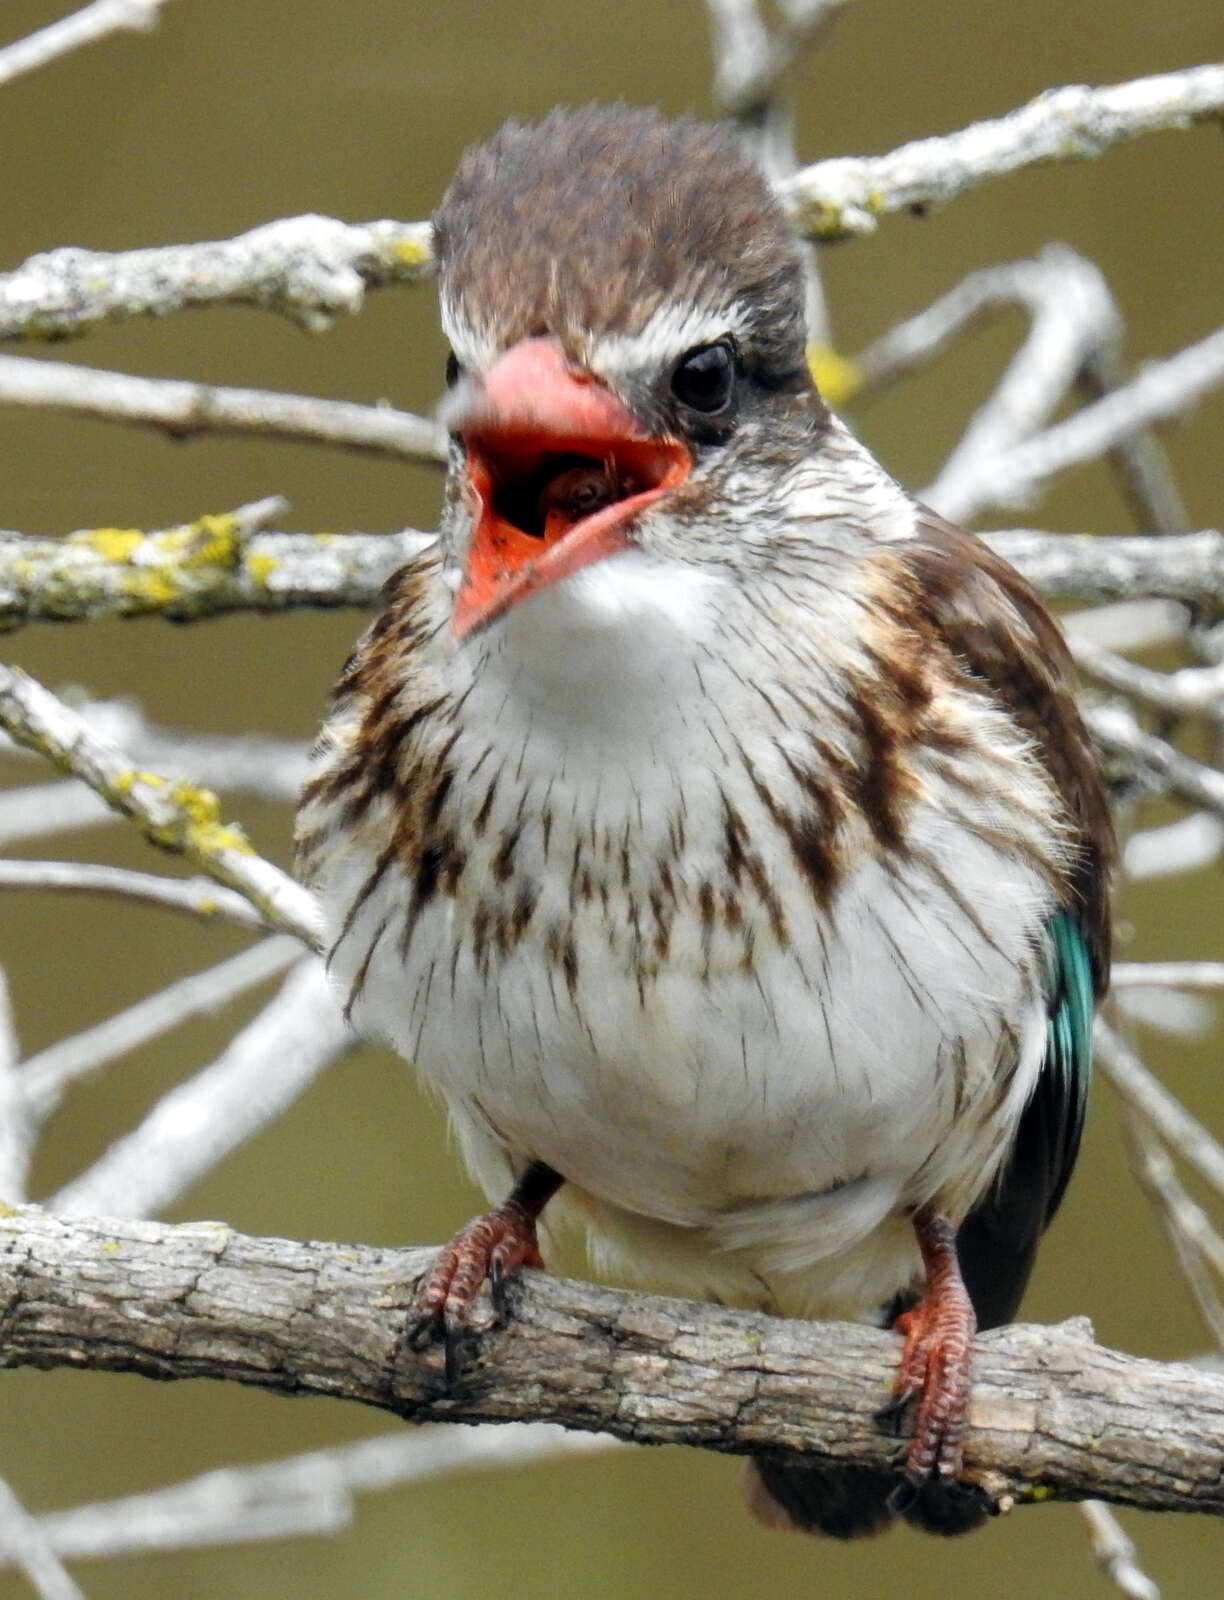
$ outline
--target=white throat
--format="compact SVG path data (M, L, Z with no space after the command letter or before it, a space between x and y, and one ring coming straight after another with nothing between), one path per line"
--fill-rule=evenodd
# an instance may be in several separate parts
M552 734L571 748L632 740L640 749L643 739L657 738L684 721L684 703L700 691L699 662L712 660L718 640L719 597L726 594L728 579L630 550L605 559L528 597L491 629L480 645L473 699L497 701L487 707L497 721L528 722L536 733Z

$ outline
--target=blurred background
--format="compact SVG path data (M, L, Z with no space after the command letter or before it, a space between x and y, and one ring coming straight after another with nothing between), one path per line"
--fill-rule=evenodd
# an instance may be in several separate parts
M614 96L675 112L711 110L707 21L701 4L351 0L193 0L167 7L155 34L119 36L14 83L0 93L0 269L58 244L113 249L230 235L272 218L316 210L354 221L428 216L462 148L509 116ZM448 1479L364 1498L353 1528L342 1536L77 1566L90 1596L446 1596L450 1600L813 1595L854 1597L1107 1594L1071 1507L1022 1512L952 1546L902 1531L851 1549L763 1532L738 1507L738 1464L696 1452L625 1450L598 1457ZM926 220L889 219L875 237L824 249L822 263L838 349L849 354L976 268L1064 240L1102 267L1127 320L1130 361L1175 352L1219 321L1224 229L1218 127L1125 144L1096 163L1040 169L980 189ZM795 83L800 158L875 152L1004 111L1056 83L1107 83L1212 59L1224 43L1220 0L1027 0L866 0L850 6ZM0 526L39 534L101 524L160 528L277 491L293 503L287 527L343 530L433 526L440 480L432 470L294 445L203 438L184 445L113 425L0 411ZM390 1053L369 1047L336 1064L286 1115L184 1196L174 1218L220 1217L242 1231L390 1244L442 1240L477 1207L437 1112ZM295 1404L222 1385L159 1386L131 1376L4 1373L0 1470L33 1512L152 1487L216 1467L387 1432L388 1420L324 1401ZM361 617L298 614L173 627L157 621L27 630L5 640L5 654L50 684L136 698L156 721L199 730L309 737ZM428 284L372 294L363 313L314 338L253 310L215 310L101 329L63 353L71 360L124 370L429 408L439 392L445 353ZM1040 1262L1025 1313L1037 1321L1087 1313L1102 1340L1154 1357L1190 1357L1208 1344L1154 1220L1129 1176L1109 1093L1097 1090L1082 1167ZM118 903L8 895L0 942L26 1054L245 944L241 932ZM79 1172L176 1080L208 1061L266 994L131 1056L71 1092L42 1143L31 1192L43 1196ZM1023 330L1018 312L971 336L932 369L851 413L850 421L897 476L915 488L929 480ZM1206 874L1131 889L1119 910L1125 959L1220 956L1219 884ZM1221 1593L1222 1530L1208 1519L1132 1517L1127 1524L1167 1598ZM1220 397L1165 434L1194 526L1220 525ZM1224 1122L1219 1029L1192 1040L1139 1035L1148 1059L1201 1118ZM1070 473L1021 522L1054 529L1128 532L1127 513L1105 467ZM156 868L135 836L114 825L60 840L56 854ZM288 863L289 811L245 801L230 806L269 857ZM3 0L3 43L63 14L64 0ZM2 769L14 781L39 781L29 761ZM0 1574L0 1597L26 1592L18 1577Z

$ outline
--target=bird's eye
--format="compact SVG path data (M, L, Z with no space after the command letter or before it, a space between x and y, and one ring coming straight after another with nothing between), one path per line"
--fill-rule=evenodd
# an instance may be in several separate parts
M453 388L462 374L462 368L455 354L452 350L448 355L445 367L445 384L448 389Z
M677 364L672 376L672 390L678 400L687 407L707 415L722 412L730 403L735 377L735 358L728 343L722 341L695 348L684 355Z

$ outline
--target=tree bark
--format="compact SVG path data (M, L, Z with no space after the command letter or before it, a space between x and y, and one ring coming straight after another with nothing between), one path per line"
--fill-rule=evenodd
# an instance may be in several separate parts
M389 1250L244 1237L217 1222L185 1225L59 1217L24 1206L0 1214L0 1366L69 1367L132 1372L159 1379L210 1377L289 1394L328 1395L386 1409L410 1421L552 1421L644 1443L688 1444L736 1454L807 1452L828 1461L880 1466L899 1460L904 1444L881 1430L874 1416L888 1397L900 1343L890 1333L850 1324L813 1324L524 1273L511 1326L494 1330L486 1307L462 1379L448 1392L439 1349L415 1355L402 1340L416 1279L433 1256L429 1249ZM1139 1359L1096 1345L1085 1320L1054 1327L1014 1326L978 1338L966 1470L1004 1504L1091 1497L1151 1509L1224 1513L1224 1372Z

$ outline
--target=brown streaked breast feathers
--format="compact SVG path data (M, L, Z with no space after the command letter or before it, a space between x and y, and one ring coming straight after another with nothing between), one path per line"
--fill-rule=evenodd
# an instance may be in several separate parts
M983 542L924 507L919 507L916 538L898 549L916 582L919 608L964 665L1015 718L1037 745L1078 837L1079 858L1070 886L1094 963L1099 992L1106 986L1110 956L1109 876L1116 850L1107 794L1092 744L1075 702L1075 668L1059 626L1026 580Z

